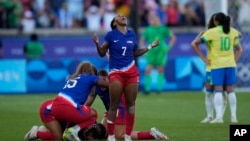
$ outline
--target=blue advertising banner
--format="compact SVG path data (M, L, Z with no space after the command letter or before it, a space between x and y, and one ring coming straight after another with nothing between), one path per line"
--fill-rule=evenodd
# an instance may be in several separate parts
M63 86L68 75L72 74L80 61L89 61L95 65L99 69L108 69L108 64L106 56L103 58L98 55L94 44L92 40L91 36L86 35L82 36L41 36L40 41L44 44L45 52L42 59L36 60L28 60L26 66L23 53L23 47L25 43L30 38L26 37L3 37L1 38L3 45L3 59L12 59L14 60L0 60L0 93L9 92L26 92L30 93L47 92L58 92ZM191 41L195 38L196 34L185 33L187 34L180 33L182 34L176 34L177 38L176 44L173 47L169 52L168 56L169 56L167 65L165 67L165 77L164 90L201 90L203 87L205 72L205 65L199 57L195 53L190 45ZM240 59L237 63L237 88L250 88L250 77L249 73L250 69L249 58L247 53L249 49L247 44L243 44L244 51ZM146 63L146 59L142 56L137 59L138 68L140 72L140 90L144 90L144 83ZM158 74L156 70L153 70L152 75L152 90L155 90L157 85L157 78ZM202 52L206 53L206 48L204 44L201 48ZM104 36L100 36L101 43Z
M99 57L97 53L96 48L92 40L91 36L85 36L87 35L83 36L59 36L47 37L42 36L39 40L44 44L45 50L43 57L44 58L59 58L72 57L76 58L83 57ZM22 58L24 57L23 53L23 49L24 45L29 39L28 37L4 37L2 38L3 46L3 58ZM188 33L190 34L177 34L177 41L176 43L171 50L169 54L170 58L178 56L192 56L196 55L192 48L190 46L191 41L195 38L196 34L192 34ZM101 42L103 38L102 36L101 36L100 37ZM204 52L205 48L205 47L201 48Z
M26 91L26 61L24 60L20 60L20 59L18 60L1 60L0 63L0 93L25 93Z
M58 59L43 59L31 60L27 62L27 92L30 93L45 93L52 92L56 93L60 91L63 87L64 86L68 76L74 73L76 69L78 64L83 61L87 61L93 64L98 69L107 69L107 59L105 58L94 58L88 57L90 58L84 58L74 59L70 58Z

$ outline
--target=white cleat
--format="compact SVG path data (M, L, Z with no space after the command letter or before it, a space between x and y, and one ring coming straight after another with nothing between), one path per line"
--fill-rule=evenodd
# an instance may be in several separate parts
M41 132L49 131L45 126L42 125L38 127L38 131L43 131Z
M131 136L129 136L125 134L124 139L124 141L132 141Z
M25 141L36 140L37 138L37 136L38 126L33 126L28 132L28 134L27 132L24 138Z
M167 140L169 138L167 136L154 127L150 129L150 133L154 136L155 139L163 139Z
M211 121L209 122L211 123L223 123L225 122L221 119L215 119Z
M113 135L109 135L107 139L107 141L116 141L115 136Z
M212 121L214 119L211 117L207 117L205 118L200 122L203 123L208 123Z
M236 117L232 117L231 119L231 123L238 123L238 121Z

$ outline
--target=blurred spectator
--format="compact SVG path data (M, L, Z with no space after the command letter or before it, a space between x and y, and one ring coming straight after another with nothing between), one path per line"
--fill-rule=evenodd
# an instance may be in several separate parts
M25 55L27 59L32 59L41 58L43 54L44 48L43 44L38 40L38 35L34 33L35 34L31 34L30 36L30 40L26 43L25 44L23 50Z
M68 10L71 16L72 16L73 22L73 27L77 27L81 26L82 21L83 19L84 9L84 5L83 0L68 0L66 1L67 3Z
M33 13L31 11L27 10L26 12L25 10L21 23L21 32L24 33L30 33L34 32L35 28L36 28L36 24L35 20L33 16Z
M190 3L187 3L184 8L184 19L185 25L191 26L192 25L198 25L200 24L200 20L197 14L192 8Z
M97 6L93 5L94 6L90 6L86 12L86 21L87 25L86 23L87 30L92 31L96 31L100 30L101 26L101 15L102 17L100 10Z
M22 4L23 8L23 11L30 10L32 9L32 2L34 2L34 0L20 0Z
M166 12L167 16L167 25L170 26L177 26L179 23L179 14L180 16L179 10L179 6L177 1L175 0L170 0L168 5L167 8Z
M248 25L249 27L250 23L250 15L249 17L250 11L250 0L240 0L240 6L238 16L238 23L243 26L244 25Z
M34 19L35 19L37 28L48 28L59 27L64 28L81 27L86 28L91 30L98 27L96 23L92 21L92 25L87 23L89 19L89 14L95 14L94 17L96 21L99 17L99 14L101 14L101 27L105 30L110 30L109 24L112 18L117 14L122 14L128 17L132 14L131 9L132 0L0 0L0 17L1 21L0 28L16 28L20 26L21 21L20 21L26 11L31 11ZM179 25L188 26L186 25L195 26L205 26L205 21L203 0L138 0L138 6L136 10L138 10L139 16L140 22L139 20L140 26L144 27L149 25L148 21L151 19L150 16L156 14L160 17L161 23L166 25L173 26L181 26ZM242 22L243 21L239 19L247 20L250 18L243 18L247 12L241 11L249 9L244 3L237 19ZM97 13L92 13L93 9L92 6L96 6L98 8ZM240 1L245 2L250 0L237 0ZM93 26L88 28L88 25Z
M127 17L129 17L130 13L130 5L128 0L114 0L114 3L116 8L115 9L117 10L115 10L117 14L121 14Z
M59 10L58 14L59 26L62 28L72 28L73 24L73 18L71 14L68 10L67 4L65 2Z
M51 8L50 4L48 0L46 0L45 3L45 4L42 9L41 9L37 11L36 10L36 15L37 23L38 27L47 27L45 28L52 27L57 27L58 22L55 14Z
M149 25L148 21L149 22L151 18L150 19L150 15L155 15L156 10L158 7L157 2L156 4L155 0L140 0L143 2L142 7L141 18L142 26L147 26Z
M115 9L114 5L110 2L106 2L104 6L103 21L103 29L108 31L111 30L110 24L113 18L114 16L115 18L116 12L115 14Z
M0 4L0 28L7 28L8 23L6 22L8 22L7 19L7 12L4 6L4 4L2 1Z
M4 0L2 4L3 4L5 11L6 9L7 15L7 28L14 28L18 27L20 23L20 19L22 14L23 8L22 10L22 5L19 0Z
M63 5L65 2L65 0L49 0L51 7L51 8L56 15L58 13L60 9Z
M159 3L158 4L158 8L156 9L156 13L160 19L160 21L162 25L167 25L167 15L166 10L167 6L165 4Z

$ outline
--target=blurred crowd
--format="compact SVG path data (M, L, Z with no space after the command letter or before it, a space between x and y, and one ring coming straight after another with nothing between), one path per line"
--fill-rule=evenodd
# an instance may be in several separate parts
M31 32L37 28L85 28L91 31L96 31L101 29L106 30L110 29L109 25L112 18L118 13L122 14L129 17L134 14L131 10L134 4L134 0L0 0L0 28L17 28L25 32ZM169 26L205 26L205 17L203 0L139 0L136 9L138 11L139 19L139 26L142 27L149 25L151 14L157 14L161 19L162 24ZM242 6L249 7L250 4ZM248 0L238 0L241 1L250 1Z

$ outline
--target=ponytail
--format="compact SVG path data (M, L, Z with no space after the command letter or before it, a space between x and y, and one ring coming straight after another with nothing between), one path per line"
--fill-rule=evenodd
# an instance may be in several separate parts
M215 14L215 19L219 24L220 25L223 27L223 31L226 35L227 34L230 32L230 17L225 15L224 13L220 12Z
M227 34L230 32L230 17L229 16L225 16L225 18L224 22L222 26L223 26L223 32Z

